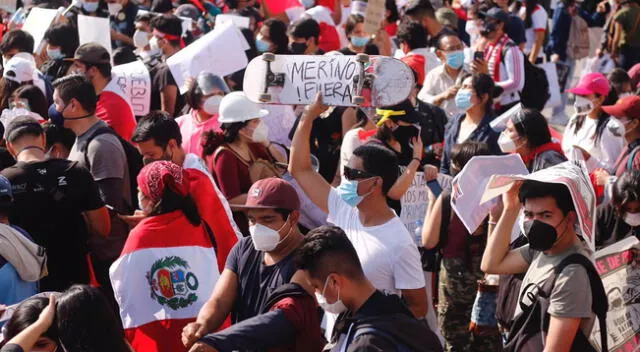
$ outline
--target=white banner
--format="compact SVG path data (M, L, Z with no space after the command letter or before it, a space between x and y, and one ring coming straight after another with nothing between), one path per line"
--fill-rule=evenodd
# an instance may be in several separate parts
M230 14L220 14L215 17L215 24L221 26L230 23L234 24L237 28L249 28L250 20L248 17Z
M469 161L458 175L454 178L452 188L451 206L467 229L469 233L473 233L482 223L497 202L496 197L500 194L490 197L483 197L483 192L492 177L497 174L522 175L527 175L528 171L519 154L510 154L499 156L475 156Z
M216 26L214 30L208 33L175 54L167 60L167 64L180 90L180 94L184 94L188 89L187 81L191 78L197 77L200 72L209 72L221 76L225 76L240 70L247 66L248 62L245 51L248 45L242 33L232 23L228 23L221 26Z
M116 66L112 68L112 78L120 88L124 91L133 110L135 116L143 116L149 113L150 109L151 89L151 79L148 70L142 61L136 61L126 64Z
M428 192L429 192L423 172L417 172L411 185L407 191L401 198L401 210L400 219L413 236L418 221L423 221L428 210L429 200Z
M613 352L625 352L638 351L640 344L640 268L639 263L640 241L632 236L596 252L596 268L601 278L608 301L609 307L606 320L606 324L608 340L608 351ZM591 342L601 352L600 335L600 326L596 320L591 335Z
M94 42L100 44L108 51L111 57L112 52L111 41L111 29L108 18L103 18L90 16L78 15L78 27L79 41L80 45L87 43Z
M381 26L381 22L384 17L386 8L385 7L385 0L369 0L367 3L364 19L364 31L371 35L376 34Z
M31 34L34 40L34 50L38 50L46 32L57 15L57 10L34 7L32 8L21 29Z
M587 170L583 161L578 165L574 162L568 161L533 173L528 175L511 175L494 172L486 186L481 188L485 190L479 203L483 203L495 198L510 189L514 181L521 180L531 180L548 183L556 183L563 184L568 187L579 219L581 234L593 251L595 247L594 229L596 210L596 204L595 193L591 184ZM491 166L494 170L498 165L496 164Z

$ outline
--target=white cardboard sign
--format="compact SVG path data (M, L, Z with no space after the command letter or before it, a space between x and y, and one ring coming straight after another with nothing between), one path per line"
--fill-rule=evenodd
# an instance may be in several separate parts
M116 66L112 68L112 78L120 88L124 91L133 110L135 116L143 116L149 113L150 109L151 91L151 79L148 70L142 61L136 61L126 64Z
M78 15L78 25L79 41L80 45L87 43L94 42L100 44L108 51L111 57L112 52L111 41L111 29L108 18L104 18L80 15Z
M384 17L385 11L385 0L369 0L367 3L364 21L364 31L371 35L377 33L381 26L381 22Z
M223 25L229 23L233 24L239 28L249 28L250 20L248 17L241 16L230 14L220 14L215 17L215 25Z
M407 191L401 198L401 210L400 219L412 235L417 227L416 222L424 220L429 204L429 192L423 172L417 172L411 185Z
M46 32L57 15L59 11L52 9L46 9L35 7L31 9L31 10L22 27L22 29L32 35L34 42L34 50L38 50Z

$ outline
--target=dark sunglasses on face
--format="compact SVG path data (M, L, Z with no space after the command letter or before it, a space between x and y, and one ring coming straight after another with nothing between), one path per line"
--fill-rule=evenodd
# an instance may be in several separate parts
M373 174L362 170L360 170L354 169L347 166L344 166L344 175L347 180L352 180L365 179L375 177L377 176Z

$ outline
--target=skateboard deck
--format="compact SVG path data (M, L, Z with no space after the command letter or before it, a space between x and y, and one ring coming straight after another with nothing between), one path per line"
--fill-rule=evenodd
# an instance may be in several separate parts
M305 105L313 103L317 92L321 91L325 105L338 106L348 106L377 107L393 105L401 102L407 98L415 84L412 70L405 64L399 60L388 57L361 54L354 56L333 55L329 56L315 55L277 55L266 53L253 59L246 68L243 85L244 91L248 98L259 103L287 105Z

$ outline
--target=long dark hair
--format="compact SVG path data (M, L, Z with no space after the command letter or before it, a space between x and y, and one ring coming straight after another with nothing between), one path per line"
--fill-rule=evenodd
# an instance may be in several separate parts
M205 158L210 155L213 155L216 149L223 144L227 143L231 143L235 141L239 138L239 131L247 125L250 120L245 121L230 123L222 123L220 127L223 132L218 132L211 130L204 132L201 136L201 144L203 148L203 153L202 158Z
M269 40L274 44L275 48L274 54L289 54L288 43L289 42L287 34L287 25L282 21L278 19L274 18L269 18L263 22L263 26L267 27L269 34Z
M8 320L3 329L4 343L10 340L24 330L37 321L41 312L49 303L49 297L34 297L26 300L19 304L9 320ZM58 338L58 332L56 326L51 326L42 336L57 342ZM0 348L4 344L0 343Z
M605 112L601 109L599 113L598 118L596 129L596 134L594 140L594 144L598 143L600 140L608 122L611 117ZM618 99L618 96L614 89L610 89L609 93L605 99L601 106L614 105ZM586 115L578 115L574 121L572 125L575 126L574 135L576 135L583 125L586 117ZM596 97L600 98L602 96L596 93Z
M192 198L188 195L183 197L170 189L165 189L164 194L161 200L150 215L153 216L169 213L177 210L181 210L193 226L199 226L201 223L201 219L196 205Z
M46 98L42 91L36 86L31 84L22 86L13 92L12 97L25 99L28 101L31 111L40 115L44 119L48 119L48 107Z
M468 77L472 77L471 85L477 96L481 99L486 94L488 94L488 99L485 105L485 115L493 112L493 99L500 95L497 89L493 80L488 74L480 73L475 74L467 74L460 78L460 82L464 82Z
M534 149L552 141L551 136L546 118L538 111L533 109L523 109L511 119L518 134L519 135L527 138L528 147Z
M0 78L0 111L9 108L9 99L15 91L19 88L24 84L28 82L20 83L4 78ZM43 118L47 116L46 114Z
M130 352L131 350L124 339L124 334L120 323L114 312L113 308L108 302L106 298L98 289L83 285L73 285L58 298L56 313L57 328L60 333L60 342L66 351L120 352Z
M530 28L533 26L532 19L532 15L535 8L538 4L538 0L528 0L525 2L526 16L524 21L525 23L525 28Z

